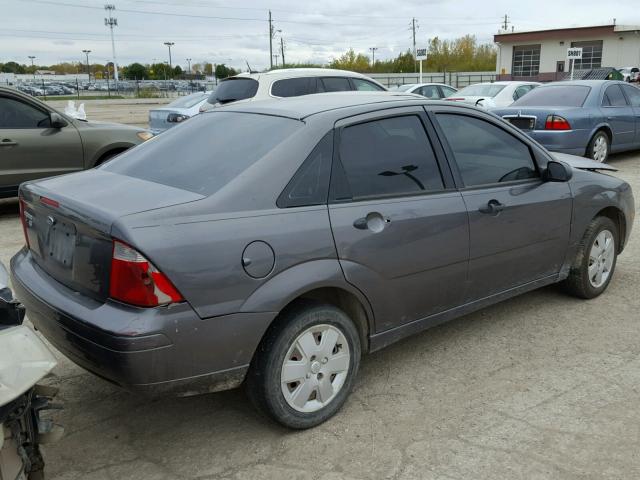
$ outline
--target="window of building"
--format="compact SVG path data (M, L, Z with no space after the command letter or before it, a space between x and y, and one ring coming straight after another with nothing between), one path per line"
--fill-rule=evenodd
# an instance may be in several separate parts
M582 48L582 58L579 60L574 60L574 69L578 70L581 69L587 69L600 68L602 61L602 54L603 42L601 41L594 41L572 42L571 45L572 48Z
M536 45L514 46L513 51L512 74L514 76L521 76L525 77L538 75L540 64L540 58L541 44Z

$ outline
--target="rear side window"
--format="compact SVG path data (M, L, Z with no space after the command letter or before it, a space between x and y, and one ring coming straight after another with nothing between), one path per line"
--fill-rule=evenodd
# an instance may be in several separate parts
M428 85L420 88L416 93L419 93L420 95L430 99L439 99L440 95L438 87L435 85Z
M455 93L457 92L457 90L453 88L444 86L440 86L441 89L443 94L444 98L447 98L451 96Z
M301 166L277 200L277 207L284 208L317 205L327 204L327 199L333 151L333 131L327 133L314 149Z
M344 128L340 135L339 155L352 199L397 195L417 194L432 191L442 190L444 185L434 152L419 117L411 115L377 120Z
M535 178L539 176L529 147L518 139L500 128L486 121L474 117L452 114L437 114L437 118L448 144L453 153L464 184L468 187Z
M627 85L622 86L622 87L632 106L636 107L640 107L640 89Z
M348 78L340 77L326 77L321 80L322 81L323 91L327 92L350 91L352 90L350 83Z
M610 85L605 91L602 102L602 106L621 107L628 106L626 99L623 94L621 89L620 89L619 85Z
M534 88L534 86L532 85L521 85L515 89L513 96L513 99L516 100L520 98Z
M581 107L584 103L592 87L576 85L553 85L551 86L539 87L534 89L514 102L511 106L544 106L567 107Z
M316 83L317 79L313 77L308 77L304 78L295 78L279 80L273 83L271 90L271 94L278 97L290 97L301 96L316 93L317 91Z
M189 191L207 196L214 193L229 183L295 133L304 124L296 120L275 116L228 112L209 112L194 117L188 121L188 125L181 125L126 152L99 168L112 172Z
M384 91L384 89L372 82L365 80L357 78L350 78L354 86L356 91Z
M221 81L216 90L209 98L208 103L214 104L217 103L228 103L233 101L242 100L254 97L257 92L259 84L256 80L249 78L234 77Z

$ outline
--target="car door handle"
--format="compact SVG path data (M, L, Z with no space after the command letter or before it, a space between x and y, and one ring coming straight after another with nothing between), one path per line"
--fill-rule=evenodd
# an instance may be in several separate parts
M9 139L2 139L4 140L0 141L0 146L14 146L18 143Z
M353 226L357 229L362 230L369 230L375 233L378 233L385 229L386 224L391 222L390 218L384 216L378 212L370 212L364 217L358 218L353 222Z
M479 210L481 213L495 215L499 214L504 208L506 206L498 201L498 200L493 199L488 202L486 207L481 207Z

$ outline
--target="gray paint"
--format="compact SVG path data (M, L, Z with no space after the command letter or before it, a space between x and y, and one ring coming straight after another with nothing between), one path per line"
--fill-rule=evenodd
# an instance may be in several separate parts
M60 201L60 210L48 212L74 222L79 230L87 231L83 253L95 262L92 268L78 269L73 282L51 269L54 281L26 249L12 259L12 272L18 295L26 304L33 322L60 349L81 365L124 386L162 385L161 390L187 387L191 380L209 381L214 389L235 385L241 379L265 330L290 302L312 290L332 287L356 297L368 318L369 350L375 350L415 332L498 301L565 278L578 243L591 219L606 207L617 209L627 226L619 250L625 245L635 215L630 185L612 176L575 168L570 182L523 181L471 189L463 188L455 163L432 113L440 111L464 112L494 123L530 145L541 173L554 158L526 135L492 115L470 107L397 96L329 94L219 109L290 117L304 122L304 128L215 194L207 197L98 170L24 185L21 194L31 204L42 194ZM284 209L276 208L276 198L320 139L329 131L372 116L392 114L400 111L421 111L445 178L445 190L429 194ZM135 246L172 280L187 302L169 307L139 310L106 299L108 269L103 265L110 235ZM494 197L506 207L497 217L478 211ZM99 293L78 295L79 285L94 282L103 287ZM355 219L369 217L369 229L354 228ZM251 257L249 266L243 264L243 257ZM172 129L175 135L187 125Z

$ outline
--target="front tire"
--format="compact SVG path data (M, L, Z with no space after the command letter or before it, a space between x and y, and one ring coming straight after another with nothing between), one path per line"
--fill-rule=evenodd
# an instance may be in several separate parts
M610 151L610 140L608 135L603 131L599 131L594 135L589 144L587 148L587 157L601 163L605 163L608 158Z
M322 423L339 411L351 391L359 365L361 350L359 335L355 325L343 311L331 305L312 302L306 302L295 307L281 316L263 339L253 360L246 380L246 390L253 404L263 413L284 426L295 429L306 429Z
M577 251L575 259L568 278L564 283L566 290L571 294L580 298L589 299L597 297L605 291L609 284L614 273L617 259L618 229L614 222L606 217L596 217L590 224L584 234Z

